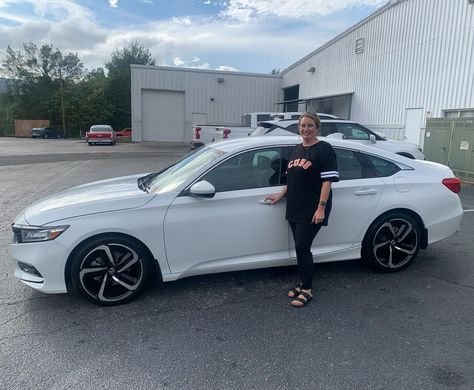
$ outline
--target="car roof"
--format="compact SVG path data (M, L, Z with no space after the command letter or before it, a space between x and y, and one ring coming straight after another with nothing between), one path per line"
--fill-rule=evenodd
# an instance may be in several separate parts
M215 148L227 153L232 153L258 147L285 146L289 146L299 144L302 142L301 137L296 135L283 136L263 136L245 137L206 144L210 147ZM318 139L329 143L333 146L343 148L359 151L378 156L407 165L409 166L412 161L415 165L416 160L409 159L389 151L352 141L325 137L320 136Z

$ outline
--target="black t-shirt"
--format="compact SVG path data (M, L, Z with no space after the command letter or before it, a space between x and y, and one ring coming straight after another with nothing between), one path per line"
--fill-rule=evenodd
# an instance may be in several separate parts
M314 214L317 209L320 198L322 183L325 181L338 181L339 177L335 152L329 143L321 140L310 147L304 147L302 144L296 145L292 152L287 170L287 199L286 218L289 222L311 224ZM332 204L332 191L329 196L325 210L325 218L322 224L327 226Z

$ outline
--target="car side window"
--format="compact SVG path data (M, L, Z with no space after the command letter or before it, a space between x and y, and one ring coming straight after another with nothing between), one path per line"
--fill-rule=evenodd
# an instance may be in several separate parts
M374 177L387 177L392 175L401 170L401 168L394 163L390 161L371 155L363 153L362 156L366 161L368 166L369 172L371 172L370 176Z
M322 136L327 136L336 131L332 131L332 124L330 123L324 123L324 122L320 124L320 130L319 135Z
M281 152L280 148L267 148L247 152L234 156L223 162L204 175L202 179L207 181L213 185L217 192L232 191L273 186L280 185L285 176L282 172L283 168L286 173L286 167L285 162L281 157Z
M365 129L355 124L349 123L336 123L337 132L341 133L343 134L345 139L368 140L370 139L369 134L369 132Z
M290 125L286 128L286 130L298 135L299 135L299 127L297 123Z
M361 179L363 176L363 172L361 163L353 151L344 149L334 148L336 154L338 170L339 174L339 179L342 180Z

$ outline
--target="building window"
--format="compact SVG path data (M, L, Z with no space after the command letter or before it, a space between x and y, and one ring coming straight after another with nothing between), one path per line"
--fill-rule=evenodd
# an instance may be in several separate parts
M364 52L365 48L365 38L360 38L356 40L355 49L355 53L357 54L361 54Z
M453 118L464 118L468 117L470 118L474 117L474 108L470 108L472 109L449 109L443 110L443 114L444 118L452 119Z

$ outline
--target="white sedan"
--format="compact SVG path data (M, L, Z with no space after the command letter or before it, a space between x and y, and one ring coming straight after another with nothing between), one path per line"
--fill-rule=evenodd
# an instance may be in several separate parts
M10 251L16 277L29 286L45 293L79 292L92 302L108 305L119 304L137 297L151 280L167 282L192 275L295 264L294 243L285 217L285 202L269 206L264 200L267 195L277 193L285 183L286 163L291 150L298 141L298 137L250 137L203 147L161 172L110 179L79 186L39 201L29 207L17 217L13 225L14 239ZM435 163L410 159L388 152L348 141L328 140L336 151L340 181L333 184L333 208L328 227L323 228L314 243L313 251L316 263L361 258L377 269L387 271L396 271L408 266L422 248L457 233L463 214L459 197L460 183L448 167Z

